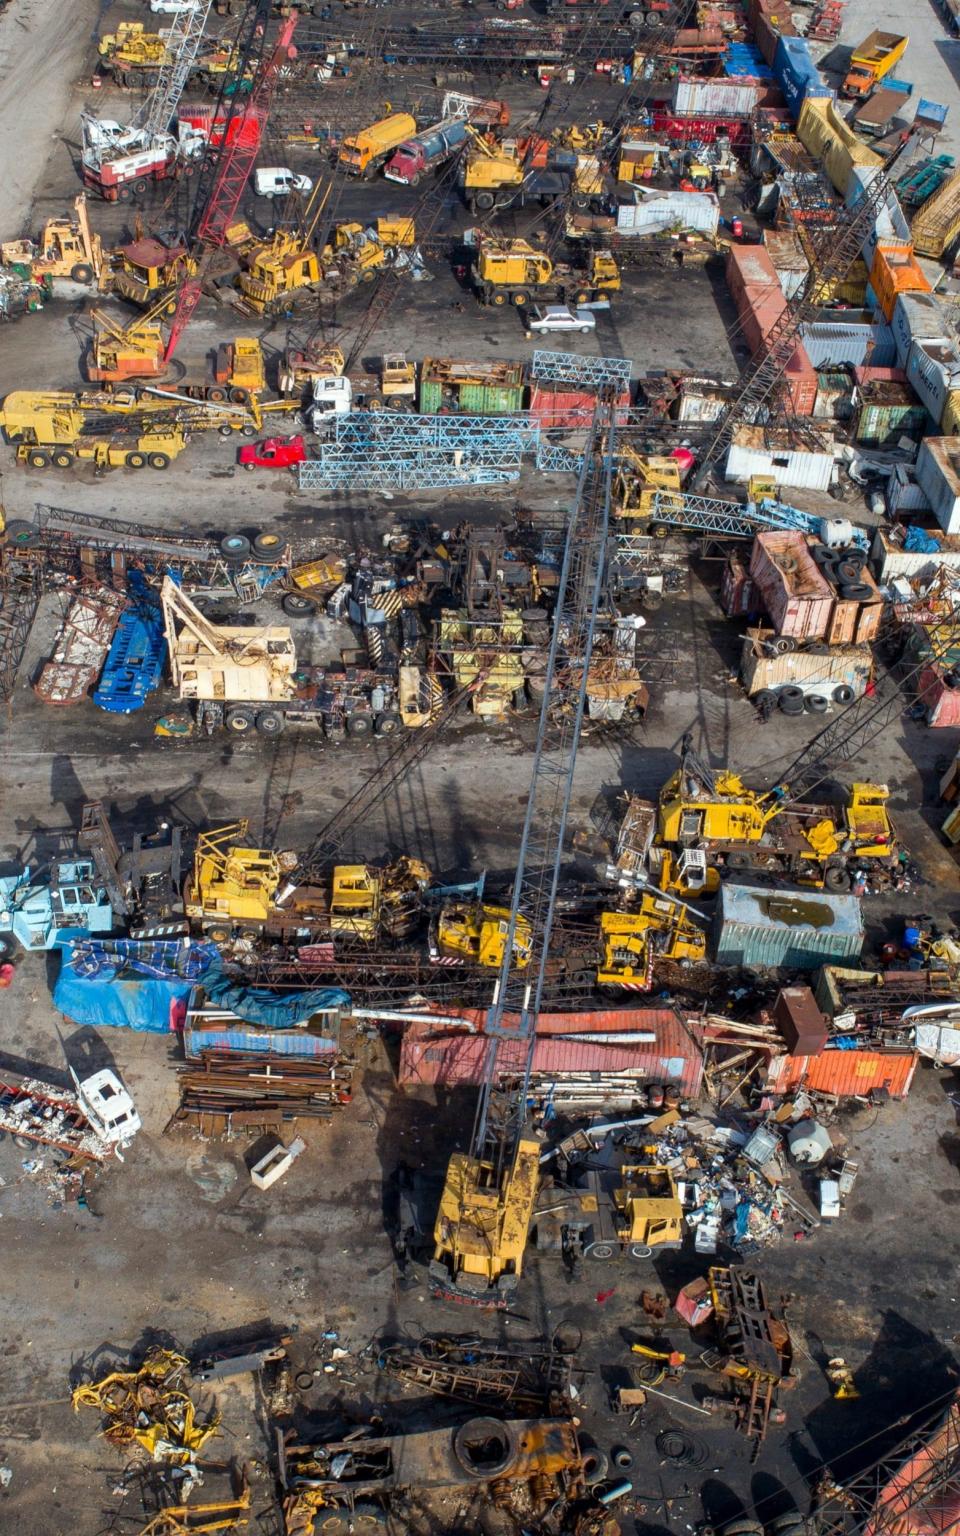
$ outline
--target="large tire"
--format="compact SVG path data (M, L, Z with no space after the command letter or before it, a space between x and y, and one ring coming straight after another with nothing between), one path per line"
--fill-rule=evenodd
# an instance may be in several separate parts
M286 720L282 710L266 709L259 712L256 717L256 729L259 734L268 737L277 737L285 730Z
M777 703L777 694L775 690L771 689L762 689L752 696L752 702L758 709L775 708Z
M857 601L868 601L873 595L873 589L866 582L854 581L840 584L839 595L842 600Z
M515 1431L508 1421L486 1416L479 1416L466 1421L453 1434L453 1454L470 1481L488 1483L505 1475L516 1461L518 1453Z
M585 1257L595 1262L610 1262L619 1255L619 1247L618 1243L599 1240L590 1244L585 1250Z
M28 454L27 461L30 467L37 469L47 469L50 465L50 459L48 454L41 449L34 449Z
M495 195L490 192L478 192L472 200L475 209L483 212L487 212L493 208L495 201Z
M242 563L250 558L252 546L250 540L245 536L237 534L222 537L219 546L222 556L231 563Z
M150 454L148 460L149 466L156 471L164 471L168 469L171 461L169 455L160 452Z
M74 455L67 450L61 449L55 449L51 456L53 465L60 469L68 469L72 467L74 463Z
M365 739L372 734L373 722L371 716L365 713L358 713L347 716L345 728L347 735L354 739Z
M774 655L783 655L791 653L795 650L795 642L793 638L785 635L778 635L768 642L768 646Z
M652 1249L649 1245L641 1243L632 1243L628 1245L627 1252L629 1258L636 1261L644 1261L648 1259L652 1256Z
M379 737L394 735L401 727L401 718L399 714L393 711L385 711L375 718L374 734Z
M795 716L802 715L804 711L804 698L802 690L791 685L780 690L778 697L778 704L782 713Z
M829 699L822 695L810 694L805 697L804 704L806 711L812 714L822 714L827 712L829 708Z
M83 284L87 284L91 282L93 277L93 267L89 264L84 262L82 263L77 263L71 270L70 276L73 281Z
M253 540L253 550L258 558L268 563L274 563L279 560L284 548L284 541L278 534L260 533Z
M851 879L847 870L838 865L831 865L824 871L824 888L833 893L849 892L851 885Z
M834 688L832 695L834 702L845 705L851 703L854 699L855 695L854 690L850 685L842 684Z
M5 962L12 962L18 954L20 945L12 933L0 934L0 961Z
M127 467L133 469L138 470L144 468L147 464L147 455L140 451L135 451L128 454L125 462Z
M228 710L225 720L225 728L232 734L236 736L249 735L256 727L256 715L254 710L246 706L238 706Z
M584 1483L588 1489L598 1486L606 1480L609 1474L609 1459L604 1451L594 1445L588 1445L582 1448L582 1466Z
M316 615L319 605L312 599L296 593L286 593L282 599L281 605L284 612L289 616L297 618Z

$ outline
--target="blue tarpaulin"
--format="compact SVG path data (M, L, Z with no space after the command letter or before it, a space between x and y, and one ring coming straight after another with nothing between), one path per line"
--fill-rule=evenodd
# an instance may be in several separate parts
M212 968L203 979L203 986L207 999L221 1008L228 1009L246 1022L259 1024L269 1028L292 1028L304 1022L312 1015L349 1007L351 1000L349 992L338 988L319 988L297 993L276 993L264 988L246 986Z
M53 994L54 1006L69 1019L80 1025L124 1027L138 1031L165 1033L176 1027L182 1018L193 983L188 980L119 974L117 967L107 967L94 977L79 973L73 962L74 945L64 946L60 973Z

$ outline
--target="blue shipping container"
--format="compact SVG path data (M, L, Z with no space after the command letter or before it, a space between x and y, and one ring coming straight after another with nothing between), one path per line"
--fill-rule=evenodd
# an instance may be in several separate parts
M730 77L744 76L764 80L774 80L773 71L764 59L758 48L747 43L733 43L728 47L724 60L724 73Z
M814 367L863 366L892 367L897 365L897 351L892 330L889 326L880 324L868 325L838 322L816 322L804 326L801 332L804 345Z

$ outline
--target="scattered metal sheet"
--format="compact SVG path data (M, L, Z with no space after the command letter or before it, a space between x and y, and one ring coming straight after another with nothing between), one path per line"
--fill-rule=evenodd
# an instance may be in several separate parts
M123 595L102 586L92 592L80 592L72 601L62 623L51 659L45 663L35 687L38 696L46 703L63 707L79 704L97 681L107 656L125 603Z

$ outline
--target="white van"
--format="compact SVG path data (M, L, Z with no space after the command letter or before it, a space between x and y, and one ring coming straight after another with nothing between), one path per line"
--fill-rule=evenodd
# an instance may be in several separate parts
M308 193L313 189L313 180L306 176L293 173L290 169L282 167L267 167L256 170L254 180L256 195L270 198L287 195L293 192Z

